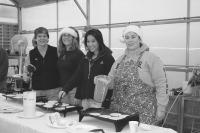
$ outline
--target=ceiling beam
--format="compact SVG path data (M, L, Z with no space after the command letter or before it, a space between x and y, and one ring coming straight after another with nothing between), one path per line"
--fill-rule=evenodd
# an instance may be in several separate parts
M16 5L7 4L1 3L0 4L0 5L7 6L16 7Z
M124 27L128 25L135 25L142 26L155 25L172 24L179 23L196 22L200 22L200 16L195 16L197 17L192 17L188 18L184 17L185 18L180 18L164 19L157 20L141 21L126 22L120 23L105 24L95 25L90 25L90 27L102 29L107 28L117 28ZM80 30L84 30L86 26L79 26L75 27L76 29ZM34 32L32 31L21 31L22 34L31 34ZM57 32L57 28L53 29L49 29L49 32ZM58 28L58 32L59 31L63 28Z
M85 19L87 19L87 15L86 14L80 5L77 0L74 0L75 3L83 15L84 15Z
M17 8L19 5L19 3L15 0L10 0Z
M24 8L28 8L32 7L45 5L49 4L56 3L57 1L57 0L40 0L41 1L37 0L30 0L32 1L26 0L28 2L22 2L20 0L17 0L21 2L20 5L21 4L20 6ZM61 1L69 1L67 0L58 0L59 3Z

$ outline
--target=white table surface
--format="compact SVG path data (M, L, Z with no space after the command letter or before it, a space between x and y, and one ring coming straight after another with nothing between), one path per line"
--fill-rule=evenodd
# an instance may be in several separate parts
M50 112L45 111L41 109L37 108L37 111L40 111L45 113L45 115L44 116L32 119L28 119L16 117L20 114L16 113L0 113L0 133L68 133L72 132L69 128L61 129L51 127L48 125L48 121L47 116ZM99 120L95 118L85 116L80 123L81 124L85 124L95 126L102 129L107 133L113 133L115 132L115 128L113 123ZM7 101L0 93L0 104L8 104L14 106L18 108L23 109L22 103L14 101L14 100L8 98ZM158 127L153 127L153 131L144 131L140 130L136 133L177 133L173 131L174 130ZM76 121L78 122L79 117L76 111L72 112L68 112L66 117L64 118L68 121ZM127 125L122 129L121 133L130 133L129 126Z

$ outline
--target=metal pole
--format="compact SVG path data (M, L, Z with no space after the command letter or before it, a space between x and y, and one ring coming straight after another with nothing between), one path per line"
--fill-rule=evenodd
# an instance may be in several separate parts
M126 22L118 23L114 23L110 24L110 27L113 28L125 27L125 26L133 24L131 25L145 26L152 25L156 25L173 24L179 23L196 22L200 22L200 16L197 16L195 17L185 18L187 17L181 18L165 19L156 20L140 21ZM103 29L104 28L109 28L109 24L102 24L98 25L89 25L95 28ZM84 26L76 26L76 29L81 30L82 30L86 27ZM34 32L30 30L31 31L25 31L24 29L23 34L30 34ZM49 32L56 32L56 28L52 29L49 29ZM88 24L90 24L89 20L87 23ZM87 18L86 20L88 20Z
M111 0L109 0L109 29L108 27L109 33L109 45L108 43L110 49L111 47L111 10L112 12L111 7Z
M190 22L189 21L185 24L187 24L186 35L186 66L189 66L189 56L190 42ZM187 16L189 19L190 15L190 0L187 0ZM185 80L188 81L189 77L189 72L187 71L185 75Z
M56 18L57 16L56 20L56 24L57 24L56 28L56 32L57 34L56 33L57 39L57 46L58 44L58 35L59 21L59 12L58 8L59 10L58 0L56 0Z
M4 25L5 24L0 25L2 26L1 30L2 29L1 33L2 31L2 41L1 39L2 43L2 49L3 47L4 43L3 45L4 41L4 31L3 33L4 29L3 31Z
M86 8L87 12L86 10L87 16L87 20L86 18L87 23L86 21L88 27L89 25L90 27L90 0L87 0L86 2L86 6L87 10Z
M22 29L22 14L21 7L17 7L18 13L18 25L19 25L18 29L18 33L22 34L21 33Z
M74 0L75 3L85 18L86 20L87 18L87 16L84 11L80 5L77 0Z
M7 4L1 3L0 4L0 5L7 6L16 7L16 5Z

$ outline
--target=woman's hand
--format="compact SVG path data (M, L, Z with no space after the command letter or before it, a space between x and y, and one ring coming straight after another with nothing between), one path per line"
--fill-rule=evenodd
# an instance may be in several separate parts
M76 98L74 98L74 103L72 104L77 105L81 106L81 100Z
M61 90L59 93L59 99L62 99L66 94L66 92Z
M23 79L25 83L28 83L30 81L30 77L25 74L23 74Z
M159 107L157 110L156 117L157 122L158 121L162 121L164 119L165 115L165 111L159 110Z

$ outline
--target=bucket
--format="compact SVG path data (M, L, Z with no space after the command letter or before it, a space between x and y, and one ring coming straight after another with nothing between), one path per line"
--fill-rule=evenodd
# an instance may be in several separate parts
M108 84L109 84L111 80L108 76L104 75L99 75L95 77L94 80L95 85L94 96L94 100L100 103L102 103L104 100L106 96L108 89Z
M23 112L25 117L33 117L35 116L36 108L36 92L34 91L26 91L28 92L23 92Z

